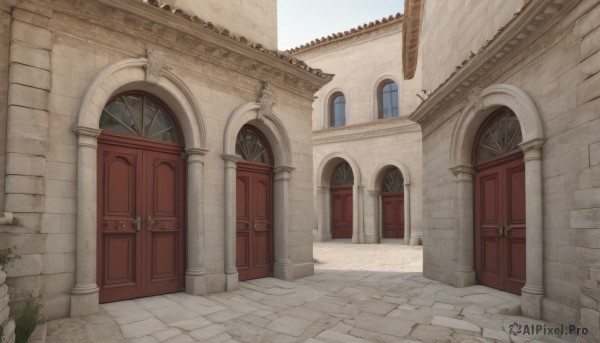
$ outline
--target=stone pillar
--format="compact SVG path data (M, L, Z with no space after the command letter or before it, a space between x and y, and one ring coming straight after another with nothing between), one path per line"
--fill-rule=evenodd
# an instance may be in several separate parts
M275 214L274 223L274 277L285 280L290 281L294 279L292 263L290 256L290 224L291 220L290 215L289 201L291 174L294 169L294 167L282 166L274 169L274 210Z
M224 205L225 215L224 219L225 235L225 261L226 291L233 291L238 289L239 278L236 266L236 170L237 162L241 160L241 157L237 155L229 155L223 154L222 157L224 161L224 187L225 194Z
M318 187L317 192L318 201L317 208L318 223L317 230L317 236L313 239L318 242L327 241L332 239L331 230L331 225L329 220L330 216L331 205L330 196L330 187Z
M364 190L364 186L357 186L357 190L356 194L357 198L357 207L358 213L354 216L357 221L358 243L365 243L364 220L364 195L363 197ZM354 242L354 236L353 239Z
M454 269L454 287L466 287L475 284L475 273L473 261L473 250L474 246L473 235L473 183L472 174L473 168L470 166L458 166L450 169L456 176L455 182L456 188L455 192L454 205L455 220L454 221L456 245L456 263Z
M373 203L373 233L369 235L369 234L365 235L365 239L367 244L381 243L381 201L380 190L369 190L367 191L371 196L371 200Z
M76 127L75 131L78 136L78 158L77 181L77 221L76 254L77 260L75 285L71 292L70 315L73 317L97 313L99 309L99 289L96 283L96 272L97 260L96 256L97 238L97 187L97 138L102 130L82 127Z
M522 289L521 306L522 313L527 316L533 318L540 319L542 315L542 300L544 296L543 271L544 262L543 259L543 227L542 204L542 177L541 152L543 140L534 140L520 144L520 147L524 153L525 170L526 212L526 284Z
M420 233L412 231L411 206L410 187L410 183L404 183L403 187L404 189L404 221L405 239L404 237L405 244L415 245L419 245L420 237Z
M193 295L203 295L207 293L207 284L204 263L204 228L203 185L203 157L208 151L201 149L186 149L187 161L187 259L186 284L186 292Z
M15 322L10 316L9 300L8 287L5 282L7 275L3 270L3 266L0 264L0 332L0 342L5 343L14 343L16 338L15 333Z

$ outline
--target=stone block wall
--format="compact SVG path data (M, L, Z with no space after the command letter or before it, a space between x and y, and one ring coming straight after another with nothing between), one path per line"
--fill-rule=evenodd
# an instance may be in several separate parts
M7 274L3 270L2 266L0 266L0 325L1 331L0 338L0 342L5 343L15 343L15 322L9 317L10 313L8 287L6 284L6 280Z

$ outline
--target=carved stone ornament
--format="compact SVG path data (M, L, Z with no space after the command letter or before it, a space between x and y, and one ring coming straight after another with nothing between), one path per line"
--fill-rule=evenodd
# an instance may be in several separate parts
M473 107L476 113L487 108L484 104L483 101L481 94L482 90L480 87L474 87L474 88L470 90L468 97L468 101L473 104Z
M276 98L273 91L272 87L269 81L263 81L263 86L258 102L260 106L258 111L257 118L260 122L264 122L264 116L273 115L273 107L276 103Z
M172 67L168 66L167 59L162 51L151 50L147 50L146 57L149 63L145 66L146 74L146 82L152 85L156 85L160 82L163 72L167 71L172 70Z

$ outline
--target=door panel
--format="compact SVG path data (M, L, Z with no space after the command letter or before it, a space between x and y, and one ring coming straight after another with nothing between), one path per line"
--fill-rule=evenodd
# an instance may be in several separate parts
M272 228L273 206L272 172L270 167L259 166L249 163L239 162L237 172L236 201L237 215L236 262L240 281L272 276L273 262L273 232Z
M184 237L183 226L184 190L184 163L180 155L151 151L144 151L146 180L145 185L147 194L145 198L146 202L145 259L145 277L144 292L145 296L175 292L183 290L184 270Z
M481 284L518 294L525 283L525 176L524 163L521 155L517 154L500 162L491 164L487 162L487 166L478 170L475 179L475 215L476 267L478 280Z
M185 173L179 152L156 152L132 145L127 147L127 140L121 138L117 142L101 136L101 142L98 149L98 254L97 279L100 289L100 303L178 291L183 290L185 209L184 194Z
M382 238L404 238L404 198L402 193L384 193L382 196Z
M352 187L343 186L339 187L331 188L331 196L332 202L331 206L332 230L332 238L352 238L353 204L352 191Z

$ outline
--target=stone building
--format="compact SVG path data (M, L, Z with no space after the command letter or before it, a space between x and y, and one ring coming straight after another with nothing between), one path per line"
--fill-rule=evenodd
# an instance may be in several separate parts
M382 238L403 238L407 244L418 244L421 233L421 196L422 192L421 169L421 133L418 125L407 119L419 103L416 94L420 85L417 78L405 81L402 72L402 46L403 18L400 13L310 43L291 50L292 54L314 66L335 74L334 79L317 92L313 108L313 159L316 205L318 220L315 240L320 241L335 238L351 238L353 243L377 243Z
M406 75L421 72L425 100L409 118L421 125L423 138L423 216L424 276L462 287L478 283L521 295L521 309L525 315L561 323L577 323L589 329L590 334L579 339L597 342L600 338L599 301L600 295L600 99L600 4L597 0L549 1L529 0L444 2L408 0L405 17L409 28L404 37L405 57L403 67Z
M0 210L4 212L4 224L0 226L0 248L16 246L20 259L8 267L11 301L17 305L27 293L42 295L46 319L98 312L98 303L184 290L195 295L236 289L238 280L269 276L290 280L313 274L311 223L303 219L313 214L311 108L314 93L333 77L276 51L276 0L247 0L242 3L217 1L95 0L9 0L0 2L0 178Z

